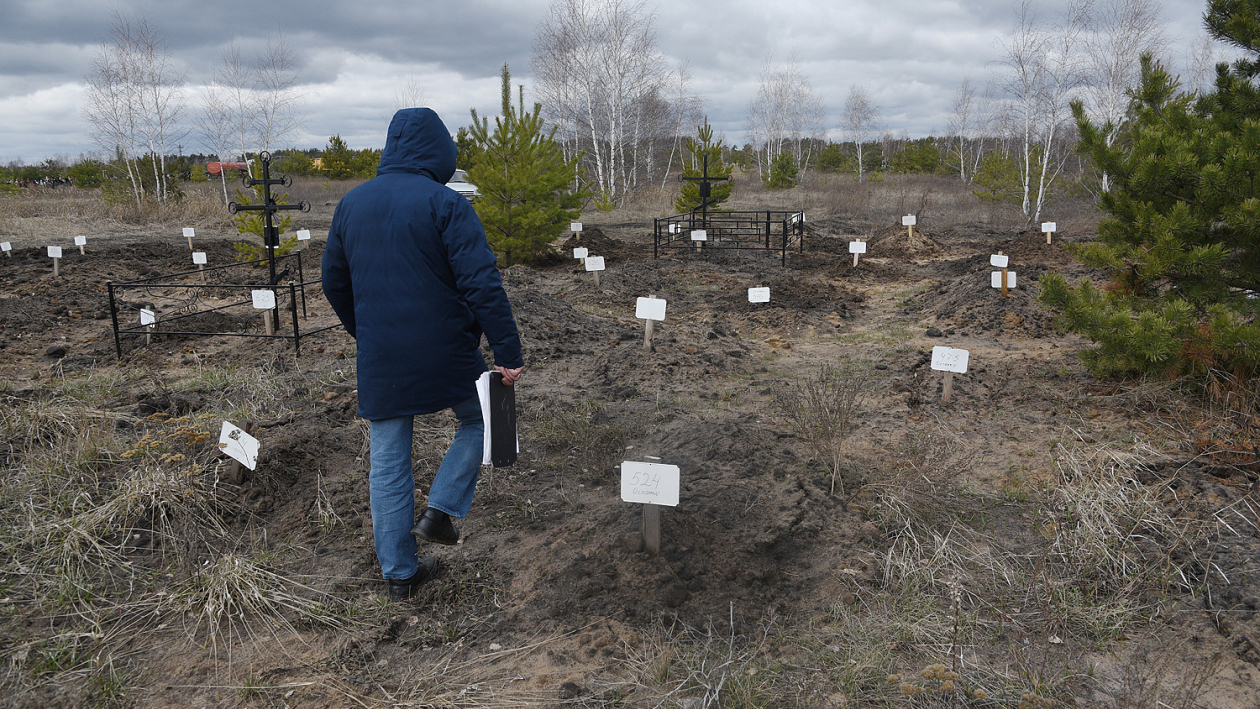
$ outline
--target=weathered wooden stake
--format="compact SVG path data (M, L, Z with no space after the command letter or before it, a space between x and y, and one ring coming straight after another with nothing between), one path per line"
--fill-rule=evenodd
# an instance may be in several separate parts
M265 330L265 334L269 336L274 335L274 327L272 314L274 309L268 309L263 311Z
M913 239L914 225L915 224L909 224L908 226L907 224L908 232L908 239Z
M654 555L659 554L661 546L660 524L661 520L661 506L648 503L643 505L642 532L646 551Z
M85 255L85 246L81 244L78 248L79 248L81 255Z
M1046 242L1048 245L1052 243L1052 232L1047 231L1046 233L1045 231Z
M597 269L596 271L592 271L594 278L594 284L596 288L600 288L600 273Z
M854 252L853 257L853 266L855 269L858 265L859 259L860 254Z
M952 396L953 382L953 371L946 371L944 374L944 382L941 403L944 404L948 404Z
M59 266L60 258L53 257L54 269L54 277L59 277Z
M1003 267L1001 270L1001 293L1002 297L1009 297L1007 285L1008 281L1007 276L1008 272L1008 268ZM999 256L1003 255L1003 251L997 251Z
M189 236L191 237L187 237L188 243L191 252L194 250L192 238L194 237Z
M654 321L648 317L645 321L645 350L651 353L654 349L653 337L654 327ZM655 294L650 294L648 298L655 298Z

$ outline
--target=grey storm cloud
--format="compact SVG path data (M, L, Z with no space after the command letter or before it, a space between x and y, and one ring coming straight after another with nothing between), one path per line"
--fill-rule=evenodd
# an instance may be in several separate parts
M247 58L262 48L270 37L281 31L296 55L303 92L311 98L299 144L318 147L332 132L354 137L351 145L380 144L393 89L409 73L415 74L452 129L467 122L469 106L492 113L498 108L498 69L507 61L517 82L529 84L529 59L536 29L546 15L550 0L249 1L177 0L0 0L0 160L67 155L94 150L78 107L81 87L99 43L107 40L114 13L144 19L156 28L191 87L208 81L225 48L235 44ZM1016 0L705 0L647 3L655 15L659 50L670 65L685 63L713 124L731 141L742 141L746 111L766 62L796 61L827 108L827 123L834 138L849 88L862 84L879 105L888 129L918 135L944 130L952 96L965 77L981 87L1000 59L1000 43L1016 27ZM1198 32L1203 0L1167 0L1163 7L1171 35L1183 45ZM1042 18L1051 20L1067 0L1043 0L1035 8Z

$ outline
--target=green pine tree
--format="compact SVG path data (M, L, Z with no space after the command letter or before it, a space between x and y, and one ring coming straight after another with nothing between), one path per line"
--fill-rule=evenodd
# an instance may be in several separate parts
M708 176L731 178L732 167L725 163L723 157L724 148L721 139L713 143L713 129L709 124L706 116L702 125L697 127L698 140L687 138L683 146L685 151L683 177L702 177L704 173L704 157L708 156ZM699 209L701 205L701 182L692 180L682 182L680 195L675 202L675 210L681 213ZM733 186L731 180L719 182L710 182L709 207L711 208L729 199Z
M1113 189L1099 198L1106 217L1099 223L1099 241L1075 250L1082 262L1109 271L1112 281L1102 290L1085 281L1072 288L1060 274L1049 274L1042 279L1042 300L1061 312L1060 323L1087 336L1096 346L1081 354L1089 369L1099 374L1231 375L1244 379L1260 373L1260 299L1260 198L1256 176L1260 174L1260 120L1255 82L1260 66L1260 0L1211 0L1205 20L1215 37L1245 49L1248 55L1230 67L1219 65L1216 91L1200 98L1179 91L1175 80L1149 56L1142 59L1142 81L1119 139L1110 147L1103 138L1109 127L1090 124L1079 102L1073 108L1081 133L1081 147L1113 180Z
M570 190L579 174L579 155L566 162L559 146L553 139L555 129L544 135L540 113L542 105L536 103L531 113L524 110L522 90L521 105L515 109L511 104L510 74L505 63L502 72L502 113L491 132L488 118L480 118L473 108L471 134L482 151L468 169L469 178L481 193L474 206L485 228L489 243L505 266L542 259L555 253L550 244L579 215L586 193Z
M798 168L792 155L785 151L779 153L773 160L763 179L766 186L771 189L784 189L793 187L797 184L799 176Z

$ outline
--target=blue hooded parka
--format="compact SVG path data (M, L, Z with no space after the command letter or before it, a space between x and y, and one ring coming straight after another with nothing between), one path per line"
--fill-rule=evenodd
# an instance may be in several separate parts
M456 145L437 113L424 107L399 110L392 119L376 177L348 193L336 208L323 257L322 272L324 293L349 334L357 340L359 415L370 421L445 410L476 395L475 381L487 368L478 346L484 332L499 366L512 369L524 366L516 324L480 220L466 199L446 186L456 167Z

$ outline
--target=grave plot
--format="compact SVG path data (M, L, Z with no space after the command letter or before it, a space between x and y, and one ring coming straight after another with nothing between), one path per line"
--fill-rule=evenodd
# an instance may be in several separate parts
M803 212L796 212L767 210L763 212L715 211L704 214L693 212L655 219L653 226L653 256L658 258L665 249L689 249L702 252L707 250L740 249L779 253L781 265L786 265L786 255L792 248L804 253L805 216Z

